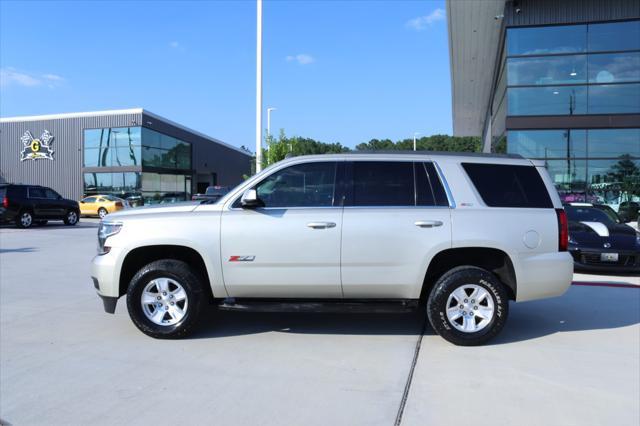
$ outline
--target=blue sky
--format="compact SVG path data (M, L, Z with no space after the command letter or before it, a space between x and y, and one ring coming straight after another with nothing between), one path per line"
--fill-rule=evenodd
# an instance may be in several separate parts
M34 2L0 1L0 116L12 116L141 107L237 146L254 147L255 100L255 1L135 2ZM445 8L443 1L264 1L263 27L264 107L273 106L272 129L284 128L287 134L309 137L326 142L340 142L350 147L373 138L411 138L414 131L427 135L451 132L450 81Z

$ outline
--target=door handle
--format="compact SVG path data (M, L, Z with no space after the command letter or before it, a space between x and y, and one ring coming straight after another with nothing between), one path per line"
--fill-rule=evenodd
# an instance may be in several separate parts
M429 228L438 227L443 225L443 221L432 220L429 220L425 221L416 221L414 224L419 227L424 228Z
M332 228L336 226L336 224L332 222L311 222L307 224L307 227L314 229L323 229Z

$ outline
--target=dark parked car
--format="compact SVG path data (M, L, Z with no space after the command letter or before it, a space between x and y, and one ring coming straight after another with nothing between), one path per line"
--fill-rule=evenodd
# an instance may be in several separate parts
M204 194L199 193L192 196L192 200L206 200L214 202L221 198L225 195L230 191L230 187L216 186L208 186Z
M569 251L574 259L574 266L576 271L608 272L618 272L635 273L640 272L640 233L628 225L616 222L603 210L590 206L565 205L565 209L569 223Z
M628 222L636 220L640 215L640 203L636 202L632 202L626 201L628 202L623 202L619 205L618 214L623 222Z
M27 228L33 225L44 225L50 220L63 220L66 225L75 225L79 222L80 213L78 203L73 200L65 199L52 189L36 185L27 185L5 184L0 186L0 198L2 202L0 209L0 222L14 222L19 228Z

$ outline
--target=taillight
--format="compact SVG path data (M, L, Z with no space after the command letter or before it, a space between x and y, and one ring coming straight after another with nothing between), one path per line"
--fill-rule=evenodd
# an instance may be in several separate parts
M118 207L123 207L123 206L122 202L119 202L119 201L114 204Z
M2 205L4 208L8 208L9 206L9 201L7 197L5 196L4 195Z
M559 251L568 251L568 242L569 238L568 233L568 223L566 213L564 209L556 209L558 224Z

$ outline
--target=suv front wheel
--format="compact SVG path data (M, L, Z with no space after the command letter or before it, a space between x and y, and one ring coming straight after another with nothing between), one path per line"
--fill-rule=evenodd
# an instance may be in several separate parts
M439 279L431 292L427 302L427 312L429 320L434 330L442 337L448 341L457 345L472 346L483 344L498 334L504 326L508 315L508 295L502 283L489 271L473 266L459 266L446 273Z
M79 219L79 212L75 210L68 210L63 220L65 224L66 225L70 226L74 226L78 223Z
M172 339L184 337L191 333L197 324L204 305L203 282L190 268L185 262L173 259L164 259L149 263L137 272L129 284L127 295L127 306L130 317L136 326L144 333L151 337Z

